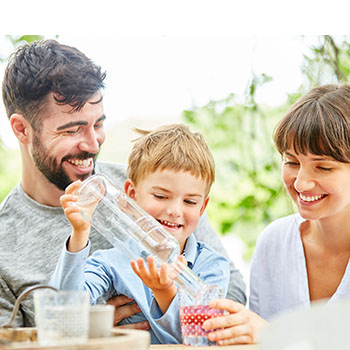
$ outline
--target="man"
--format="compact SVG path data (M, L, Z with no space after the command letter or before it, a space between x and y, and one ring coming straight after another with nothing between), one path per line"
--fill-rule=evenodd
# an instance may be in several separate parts
M17 50L11 58L6 69L3 84L3 99L12 129L19 142L22 162L22 171L21 182L13 189L0 206L0 325L8 321L16 299L21 292L28 287L36 284L47 283L56 266L63 242L71 231L69 223L65 218L59 199L67 185L78 179L84 180L93 173L103 173L110 177L114 182L122 184L126 177L125 168L120 165L95 162L105 138L103 126L105 120L102 91L104 86L105 73L81 52L75 48L63 45L53 40L46 40L23 46ZM205 241L221 253L226 254L217 236L210 226L205 214L195 232L198 240ZM123 296L116 296L108 302L116 306L115 319L116 324L122 319L140 311L137 305ZM231 265L231 279L228 297L245 305L246 300L242 275ZM23 301L15 322L16 326L34 326L34 315L31 297ZM97 231L91 230L91 252L100 249L110 248L110 244ZM146 323L134 324L135 328L146 329L150 326Z

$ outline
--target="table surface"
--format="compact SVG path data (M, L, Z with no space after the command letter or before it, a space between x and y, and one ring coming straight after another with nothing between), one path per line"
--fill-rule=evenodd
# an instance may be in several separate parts
M217 349L224 350L259 350L259 346L257 344L243 345L218 346L202 346L200 347L186 346L179 344L174 344L176 345L171 344L165 345L167 344L164 344L160 345L150 345L150 350L191 350L189 349L197 350L202 349L215 350L213 349L219 350Z

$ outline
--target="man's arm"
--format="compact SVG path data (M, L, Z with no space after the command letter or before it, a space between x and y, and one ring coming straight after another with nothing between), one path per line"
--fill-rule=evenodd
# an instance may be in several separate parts
M217 234L210 225L207 213L205 211L199 220L199 224L194 232L196 237L198 241L201 241L206 243L214 249L214 250L228 258L228 255ZM230 260L230 280L227 294L227 298L241 303L241 304L245 305L247 300L245 292L246 287L242 275L239 270L235 268L234 263Z

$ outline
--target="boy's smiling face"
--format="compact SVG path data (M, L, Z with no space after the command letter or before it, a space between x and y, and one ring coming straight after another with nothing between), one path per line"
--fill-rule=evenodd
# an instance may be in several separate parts
M210 198L206 196L207 184L203 179L193 176L190 172L167 170L158 170L142 178L135 186L129 178L125 184L125 192L139 205L148 213L164 226L178 241L182 253L186 240L195 229L201 215L204 211Z

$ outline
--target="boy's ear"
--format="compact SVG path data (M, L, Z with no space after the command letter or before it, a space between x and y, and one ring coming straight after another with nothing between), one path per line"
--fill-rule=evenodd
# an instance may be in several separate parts
M29 131L31 127L29 123L24 117L22 114L15 113L11 115L10 120L11 127L15 135L19 141L23 144L27 144L30 140L29 135Z
M200 215L202 215L206 208L209 201L209 195L205 200L202 207L200 211Z
M125 180L124 189L125 192L130 198L135 199L135 187L133 183L130 179Z

